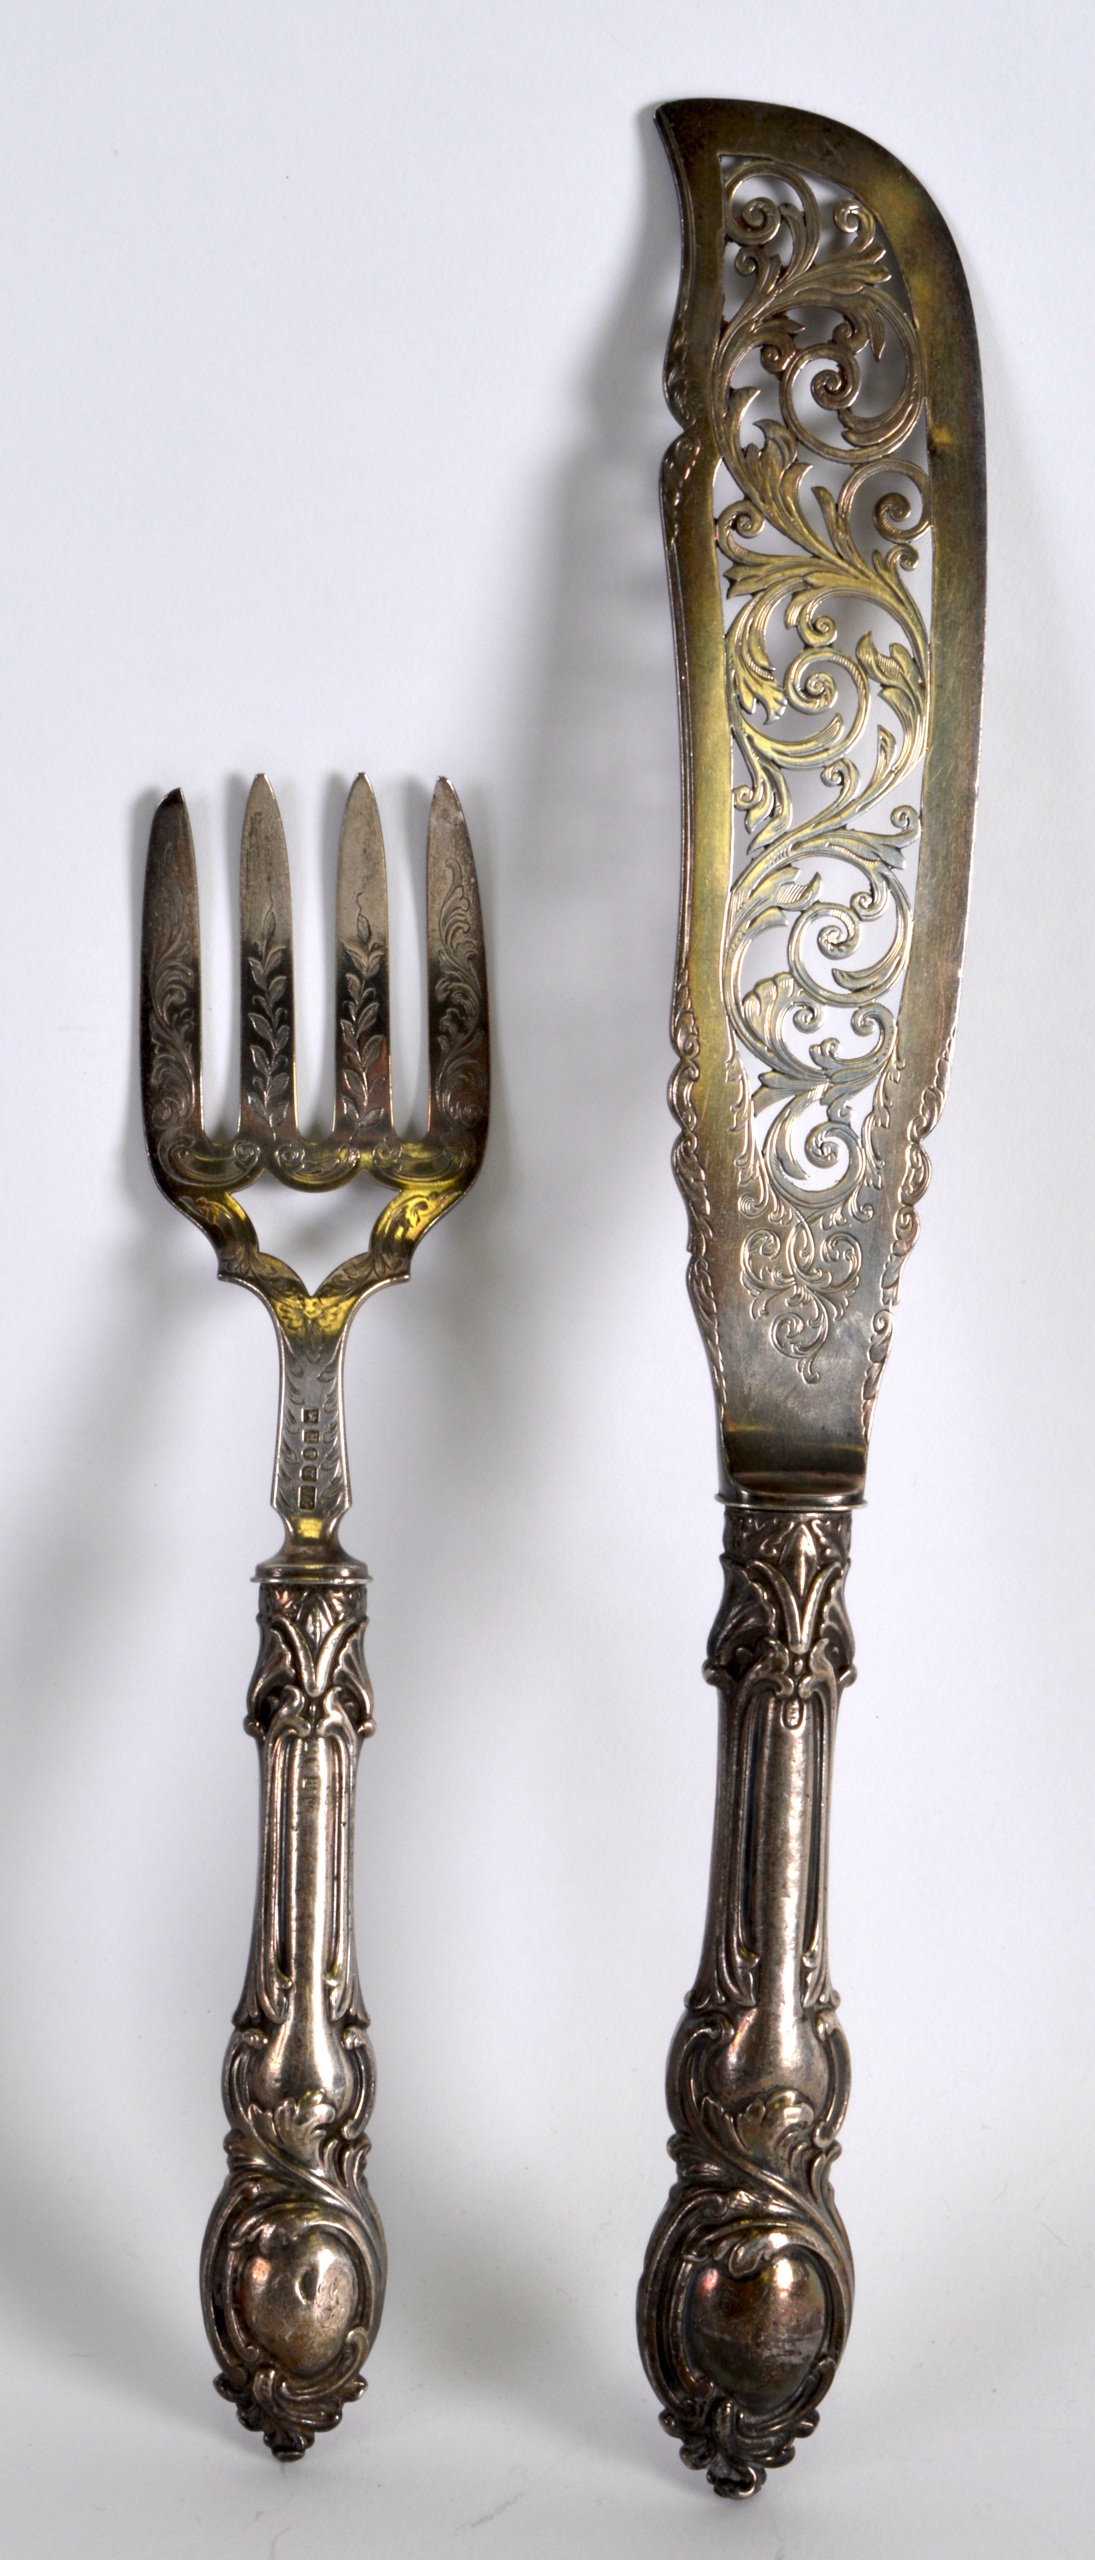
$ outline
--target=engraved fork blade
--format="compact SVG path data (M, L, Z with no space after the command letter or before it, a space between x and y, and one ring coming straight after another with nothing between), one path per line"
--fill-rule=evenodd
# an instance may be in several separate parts
M868 1427L946 1078L960 974L975 793L984 593L984 450L976 340L966 285L951 236L919 183L880 147L830 120L772 106L693 99L658 112L683 212L684 272L666 362L666 394L681 431L664 458L662 496L682 714L683 888L673 1019L676 1170L689 1215L689 1286L711 1365L718 1412L725 1586L705 1671L720 1692L720 1762L707 1927L700 1969L669 2057L668 2089L677 2180L650 2242L638 2302L641 2351L668 2430L721 2495L749 2495L812 2428L842 2350L852 2304L851 2252L828 2183L848 2093L848 2059L827 1969L828 1795L837 1706L853 1664L843 1593L852 1506L862 1497ZM919 582L931 542L930 611Z
M424 1138L400 1136L392 1125L386 875L380 819L369 783L359 775L347 800L337 869L336 1100L330 1136L302 1136L297 1118L289 868L281 819L269 783L259 776L248 798L241 848L241 1066L238 1134L224 1141L206 1135L202 1109L198 892L192 838L183 797L173 792L156 811L149 847L142 932L141 1077L147 1148L159 1187L214 1243L220 1274L264 1298L274 1322L280 1353L280 1399L273 1501L286 1530L279 1554L259 1568L261 1648L248 1699L247 1728L260 1744L262 1799L260 1870L249 1968L224 2069L229 2173L206 2234L201 2277L205 2324L221 2368L216 2386L280 2459L296 2459L365 2387L361 2372L382 2313L386 2252L364 2173L375 2078L353 1947L352 1853L354 1790L359 1743L373 1728L364 1652L367 1573L340 1545L339 1523L350 1504L342 1388L346 1334L357 1308L373 1291L408 1278L415 1245L475 1179L486 1141L489 1100L488 1010L482 928L473 856L457 794L443 779L434 792L427 841L428 1113ZM391 1190L365 1250L338 1265L312 1294L289 1264L265 1253L237 1195L266 1171L291 1188L318 1192L349 1183L362 1170Z

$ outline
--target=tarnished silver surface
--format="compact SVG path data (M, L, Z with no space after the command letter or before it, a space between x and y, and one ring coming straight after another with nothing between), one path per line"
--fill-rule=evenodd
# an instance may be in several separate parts
M280 819L269 785L259 777L247 803L241 858L242 1027L239 1131L226 1141L208 1138L202 1118L198 904L193 849L185 806L176 792L157 810L148 851L142 946L142 1089L149 1156L160 1188L215 1244L220 1274L264 1298L279 1338L281 1386L273 1500L286 1528L282 1549L259 1569L261 1645L246 1720L259 1745L262 1777L261 1859L250 1964L224 2071L229 2172L205 2239L201 2297L223 2393L281 2459L296 2459L364 2388L362 2369L381 2317L385 2247L364 2174L374 2075L353 1947L352 1848L356 1762L373 1717L363 1653L368 1575L340 1546L339 1523L350 1504L342 1388L346 1334L357 1308L373 1291L408 1277L415 1244L473 1181L485 1146L489 1097L488 1018L482 930L473 858L458 798L444 780L435 790L426 852L430 1101L425 1138L401 1138L391 1120L386 883L380 822L369 783L359 776L348 800L338 861L336 1102L331 1135L302 1137L296 1111L289 869ZM365 1171L392 1191L365 1251L342 1264L311 1294L290 1266L265 1253L236 1195L266 1170L294 1189L324 1191Z
M218 2385L281 2458L295 2458L362 2388L361 2369L378 2327L385 2285L385 2243L364 2176L375 2075L353 1949L352 1860L355 1773L360 1742L372 1729L371 1700L362 1649L366 1617L366 1579L361 1571L339 1582L292 1581L267 1566L261 1576L261 1650L248 1701L247 1727L259 1742L262 1778L260 1870L251 1959L224 2071L230 2171L205 2239L201 2278L207 2325L223 2369Z
M840 1694L854 1676L851 1633L843 1601L851 1519L844 1506L812 1511L749 1504L726 1507L723 1604L712 1631L705 1674L720 1690L719 1774L706 1935L700 1969L671 2051L667 2078L677 2184L650 2244L639 2301L644 2360L686 2462L705 2467L720 2493L741 2495L761 2485L766 2466L789 2459L795 2437L810 2432L843 2346L852 2307L853 2271L847 2237L832 2198L828 2175L848 2097L848 2055L829 1978L826 1903L831 1762Z
M849 2077L828 1974L825 1915L830 1767L837 1703L853 1662L843 1599L851 1507L862 1497L869 1423L946 1080L961 962L975 793L984 598L984 452L975 328L954 242L918 181L876 145L832 121L766 105L695 100L658 112L682 207L684 272L666 362L666 394L681 429L663 462L663 516L677 651L682 747L683 879L674 1008L676 1169L689 1214L689 1283L714 1382L726 1516L725 1593L706 1668L722 1697L719 1788L705 1957L668 2062L677 2182L651 2241L639 2296L640 2344L667 2428L722 2495L748 2495L814 2425L844 2342L852 2301L851 2254L828 2187Z

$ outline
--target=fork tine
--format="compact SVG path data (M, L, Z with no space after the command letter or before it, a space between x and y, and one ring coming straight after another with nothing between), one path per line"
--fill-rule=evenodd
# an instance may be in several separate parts
M280 814L268 780L260 774L251 787L243 824L240 881L241 969L241 1073L240 1134L262 1143L279 1143L297 1135L293 1003L291 907L288 859Z
M431 1135L458 1129L466 1132L479 1156L485 1144L489 1101L489 1027L483 930L474 858L460 801L451 783L441 777L435 786L429 821L427 853L427 943L430 1092L428 1130Z
M336 899L336 1060L335 1135L344 1139L391 1133L388 919L386 869L381 823L374 795L365 774L359 774L350 790L341 830Z
M141 952L141 1089L146 1139L152 1164L160 1178L160 1149L183 1139L198 1140L202 1135L200 967L198 895L193 843L186 804L177 789L161 802L152 822L145 876Z

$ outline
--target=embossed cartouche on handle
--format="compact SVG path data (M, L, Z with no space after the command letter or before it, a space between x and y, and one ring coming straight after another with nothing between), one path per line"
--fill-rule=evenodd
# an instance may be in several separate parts
M719 1772L706 1944L667 2067L677 2180L652 2237L638 2297L640 2347L667 2428L720 2495L747 2496L811 2429L841 2353L852 2308L852 2263L828 2179L848 2096L848 2062L828 1973L826 1913L830 1776L837 1707L853 1663L844 1599L851 1509L862 1497L869 1420L928 1169L923 1147L942 1103L958 991L974 808L983 617L984 459L976 337L955 245L922 187L882 149L831 121L757 104L691 100L658 113L682 204L684 272L666 363L667 399L682 429L663 462L663 515L676 636L682 736L683 888L674 1008L676 1171L689 1213L689 1286L710 1359L719 1417L726 1585L706 1668L722 1700Z
M374 2073L353 1948L352 1843L357 1752L373 1721L363 1652L368 1575L341 1547L338 1524L350 1504L341 1379L348 1326L366 1295L408 1276L415 1244L474 1179L486 1143L489 1032L482 933L473 859L456 793L442 781L433 796L427 855L430 1100L425 1138L400 1138L391 1118L385 865L378 810L362 776L348 798L339 857L336 1099L333 1135L303 1139L296 1121L289 872L279 814L266 781L254 784L245 818L241 861L242 1044L239 1134L224 1143L205 1136L201 1097L199 937L195 862L186 809L176 793L156 813L149 850L142 947L142 1083L148 1151L160 1187L214 1242L220 1274L263 1297L274 1319L282 1371L274 1501L286 1531L279 1554L259 1568L261 1643L246 1717L261 1754L261 1856L250 1965L224 2067L229 2172L204 2241L202 2302L223 2393L281 2459L296 2459L363 2389L362 2368L378 2328L385 2281L384 2240L364 2175ZM339 1265L312 1295L289 1266L264 1253L236 1194L265 1170L292 1187L316 1192L349 1182L362 1169L393 1191L365 1252Z

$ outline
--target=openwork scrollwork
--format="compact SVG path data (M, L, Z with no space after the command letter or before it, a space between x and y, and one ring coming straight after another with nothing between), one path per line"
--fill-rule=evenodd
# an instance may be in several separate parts
M892 1055L910 931L909 857L918 839L919 809L905 796L925 751L929 706L929 635L910 582L930 520L928 476L914 449L925 397L916 334L872 213L846 196L826 216L803 176L778 162L742 160L724 163L725 234L730 268L745 289L715 348L710 397L721 460L736 492L717 512L716 536L727 583L726 681L736 772L734 795L747 835L728 898L723 959L724 1000L734 1044L751 1068L752 1157L743 1198L742 1275L775 1348L795 1359L806 1381L817 1380L817 1355L856 1291L862 1260L862 1224L875 1210L871 1109ZM767 379L778 387L779 418L757 412ZM867 405L871 382L880 386L883 405Z

